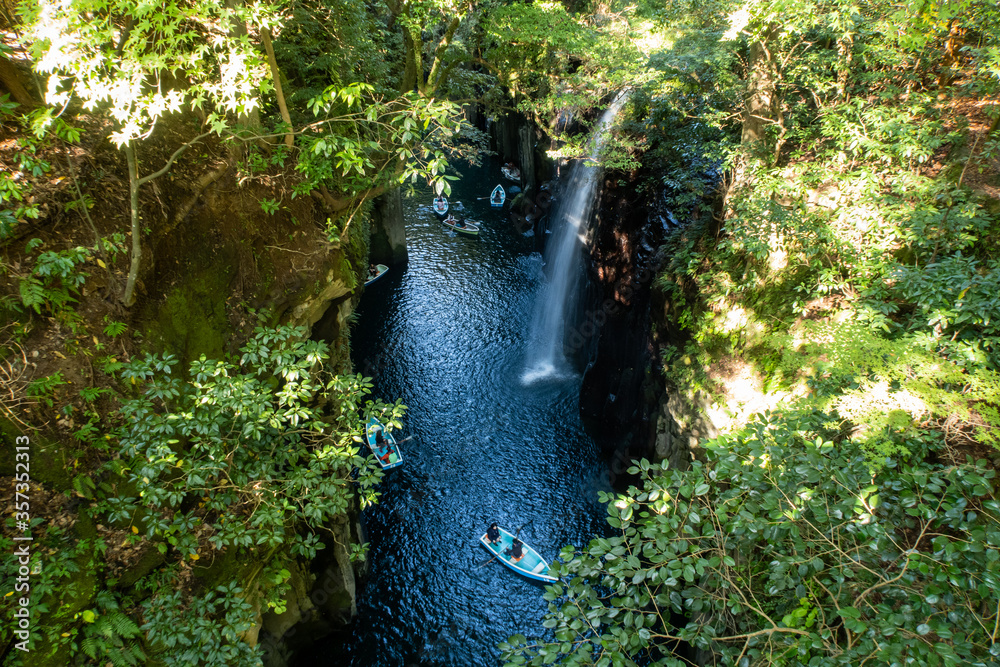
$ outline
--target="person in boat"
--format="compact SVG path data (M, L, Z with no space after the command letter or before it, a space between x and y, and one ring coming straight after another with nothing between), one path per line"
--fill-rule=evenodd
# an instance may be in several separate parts
M492 198L493 202L498 204L501 203L501 196L499 191L494 191Z
M509 556L513 562L516 562L523 558L525 554L523 550L523 544L516 536L513 540L512 547L506 550L505 554Z
M496 522L493 522L487 530L486 536L489 543L494 544L498 543L501 539L501 535L500 531Z
M440 209L438 210L443 210L446 203L445 199L442 195L438 195L434 201L435 208Z
M450 225L454 225L458 222L457 221L453 214L449 213L446 219L445 218L445 223L449 224Z
M384 464L388 464L390 461L392 450L389 445L389 443L385 437L383 432L381 429L376 432L376 455Z
M461 217L456 223L456 227L465 229L466 225L465 218Z

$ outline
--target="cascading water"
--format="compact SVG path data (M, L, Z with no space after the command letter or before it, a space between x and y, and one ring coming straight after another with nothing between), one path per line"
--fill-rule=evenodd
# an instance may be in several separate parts
M623 94L618 96L602 116L594 131L593 148L588 160L581 161L573 166L565 192L567 196L559 207L552 227L554 236L547 244L545 256L548 281L538 293L528 340L527 364L522 380L526 385L537 381L563 378L573 374L563 346L567 319L573 311L579 290L578 285L581 271L582 249L585 243L595 196L595 191L601 168L594 163L604 142L605 131L628 97Z

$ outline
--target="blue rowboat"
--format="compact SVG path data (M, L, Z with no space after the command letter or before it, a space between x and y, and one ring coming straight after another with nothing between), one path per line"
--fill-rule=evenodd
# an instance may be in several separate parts
M491 194L490 199L491 206L497 208L501 208L503 205L506 197L506 193L501 185L497 185Z
M379 465L386 470L402 465L403 461L398 445L392 435L384 429L383 425L374 417L371 417L366 426L366 442L374 454ZM388 444L383 447L379 447L377 443L377 432L382 431Z
M371 273L363 285L367 286L371 284L386 274L389 269L389 267L383 264L379 264L375 266L376 272L373 276Z
M557 578L549 574L549 564L530 546L522 542L523 556L518 559L514 559L509 552L513 545L514 535L500 527L500 539L495 543L491 543L484 532L479 541L488 551L509 568L532 580L548 583L557 582Z
M433 201L433 209L436 215L443 217L447 214L450 207L450 205L446 197L441 196L440 198L435 198Z

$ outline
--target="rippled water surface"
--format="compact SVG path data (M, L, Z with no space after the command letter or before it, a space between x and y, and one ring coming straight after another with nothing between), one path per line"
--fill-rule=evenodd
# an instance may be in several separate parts
M388 401L400 397L410 407L401 437L413 437L402 445L405 464L387 474L380 503L364 513L370 548L370 573L359 589L358 613L347 648L332 645L317 653L316 664L362 667L497 665L499 653L495 645L512 634L539 635L544 612L543 589L489 559L477 541L491 519L512 530L525 523L520 536L551 561L564 544L582 544L605 527L603 509L597 502L597 490L607 488L606 467L577 418L579 379L526 386L520 382L525 362L526 329L543 270L535 239L517 234L503 213L474 198L487 195L500 179L498 166L489 164L481 168L467 168L451 199L463 201L466 216L484 222L480 238L466 238L447 231L430 211L430 193L404 200L410 260L367 289L352 336L356 367L375 378L377 394Z

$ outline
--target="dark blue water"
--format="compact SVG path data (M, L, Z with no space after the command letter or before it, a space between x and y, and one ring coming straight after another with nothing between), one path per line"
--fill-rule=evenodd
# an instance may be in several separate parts
M396 267L364 295L351 339L356 369L374 377L376 394L387 400L402 399L409 409L402 437L413 436L403 447L405 464L387 473L378 505L364 513L370 548L370 573L359 589L358 614L346 649L330 646L328 664L364 667L497 665L497 644L513 634L542 635L543 589L494 562L482 566L489 558L477 540L492 519L512 531L525 523L520 536L551 562L565 544L581 545L607 528L596 492L609 489L606 468L593 441L583 432L578 415L579 378L524 387L526 331L542 276L542 261L534 239L517 235L503 211L491 209L484 198L500 179L497 164L466 170L450 201L462 200L468 217L484 222L479 239L449 233L430 211L430 192L404 201L410 259L407 267Z

